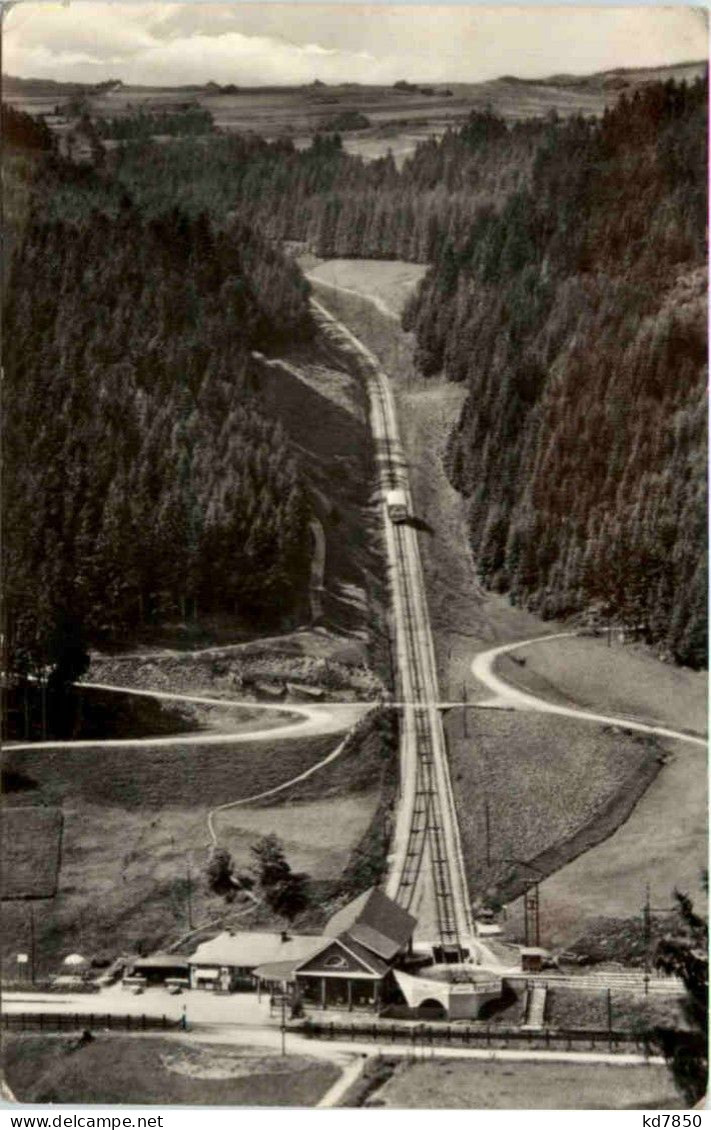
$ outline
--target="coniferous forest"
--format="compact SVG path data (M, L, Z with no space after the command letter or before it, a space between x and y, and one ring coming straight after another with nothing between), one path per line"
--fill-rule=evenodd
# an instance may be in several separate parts
M307 285L297 269L237 220L216 232L205 214L191 217L177 207L149 217L122 196L115 213L80 207L87 199L81 181L72 185L73 219L48 219L41 198L36 198L17 245L7 284L4 313L4 589L9 660L17 672L42 672L58 663L77 664L87 642L116 638L148 621L226 611L241 625L275 626L297 614L304 600L309 564L308 506L295 457L280 425L261 409L248 374L251 349L311 335ZM56 168L42 170L42 178L75 176L52 157Z
M529 185L513 194L498 213L481 217L470 238L442 250L406 318L417 333L423 370L440 370L467 384L469 395L448 452L451 482L467 496L471 544L482 575L489 584L549 618L597 607L601 615L635 628L682 663L703 667L707 653L706 472L706 91L701 84L691 89L658 86L618 105L599 123L571 121L545 140L537 152Z
M431 265L405 314L423 374L465 383L468 396L447 451L447 474L466 499L471 546L484 582L547 618L595 610L599 618L635 626L651 644L687 665L706 662L706 83L646 86L597 119L577 117L507 124L488 111L473 113L465 126L420 144L399 170L391 156L367 163L343 151L338 135L317 135L307 150L250 135L126 143L87 170L62 162L42 133L13 120L18 175L29 204L19 219L5 296L6 465L5 574L11 642L47 638L47 623L61 635L67 607L91 638L178 610L229 609L267 624L277 591L297 610L307 566L308 509L293 454L252 393L248 351L310 336L308 286L277 248L283 239L300 241L322 256L398 258Z

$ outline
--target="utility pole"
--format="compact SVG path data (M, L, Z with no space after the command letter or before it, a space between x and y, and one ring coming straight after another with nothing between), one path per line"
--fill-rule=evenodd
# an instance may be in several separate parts
M281 999L281 1052L282 1056L286 1055L285 1043L286 1027L286 998L285 993L282 992Z
M35 984L36 968L36 956L35 933L34 908L31 903L29 908L30 916L30 969L31 983Z
M40 683L41 697L41 714L42 740L47 740L47 689L46 674L43 672Z
M530 881L524 896L525 925L526 945L540 946L540 908L539 885L538 880Z
M537 875L536 879L528 879L523 898L524 906L524 919L525 941L526 946L533 944L540 948L540 891L539 887L540 879L545 877L539 869L529 862L513 858L506 858L502 861L521 867L527 867Z
M462 688L463 716L463 733L465 737L469 737L468 728L467 701L466 685L463 681Z
M490 820L490 809L489 800L486 798L485 805L485 818L486 840L486 859L487 867L491 868L491 843Z
M644 955L644 979L645 995L647 995L649 990L650 969L651 959L651 905L650 884L646 883L646 896L643 908L643 933Z
M191 875L190 862L188 857L186 869L187 889L187 912L188 928L193 929L191 891Z
M651 977L652 933L652 915L657 914L661 915L672 913L675 907L652 907L651 900L650 884L647 882L645 890L645 901L642 912L643 926L644 966L644 976L645 996L648 992Z
M613 1026L612 1019L612 990L608 986L607 993L607 1009L608 1029L610 1044L610 1050L612 1050L612 1030Z

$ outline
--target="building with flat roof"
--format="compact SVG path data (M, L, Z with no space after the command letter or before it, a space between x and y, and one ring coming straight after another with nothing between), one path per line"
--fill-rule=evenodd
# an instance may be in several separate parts
M133 960L129 965L129 976L143 978L147 984L155 984L164 983L169 980L178 980L183 981L187 984L189 974L188 959L181 955L166 953L157 953L147 957L140 957Z
M225 932L199 946L188 960L191 988L210 988L222 991L234 991L238 989L251 989L255 987L254 973L256 968L266 962L293 962L305 958L318 948L322 939L316 935L291 935L286 932Z

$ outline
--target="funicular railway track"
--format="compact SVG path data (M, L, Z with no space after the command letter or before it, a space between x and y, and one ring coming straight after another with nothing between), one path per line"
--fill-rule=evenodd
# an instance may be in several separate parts
M474 934L439 707L438 680L416 529L412 524L396 524L389 519L385 502L386 491L403 490L412 513L407 465L401 445L390 384L374 355L317 301L311 302L327 333L332 333L355 352L367 382L376 465L378 495L383 514L383 524L390 575L394 648L397 657L398 699L402 704L401 749L401 793L396 821L386 892L408 909L422 911L423 898L429 900L429 940L454 961L470 946Z
M411 595L405 571L398 571L397 579L402 591L402 606L404 614L406 647L411 664L413 697L411 705L416 751L416 774L413 804L404 863L398 878L396 900L407 909L411 908L421 875L428 847L432 874L437 927L442 947L459 950L462 944L458 927L442 827L443 820L435 773L431 707L426 704L426 689L422 686L417 660L416 631L413 619ZM395 543L401 543L404 530L395 528ZM398 551L404 556L401 544Z

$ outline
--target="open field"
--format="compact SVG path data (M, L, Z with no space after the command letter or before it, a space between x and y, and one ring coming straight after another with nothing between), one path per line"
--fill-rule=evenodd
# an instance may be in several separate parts
M16 783L29 785L16 794L21 805L56 797L63 802L64 831L57 897L36 905L38 973L55 972L61 959L72 951L108 958L121 953L146 952L174 943L194 925L214 922L213 933L231 921L278 928L249 902L229 904L208 892L203 876L210 845L207 823L208 808L287 780L324 757L342 740L335 736L244 747L240 746L194 747L184 746L128 750L28 751L21 769L12 762ZM238 807L215 816L218 840L230 849L238 871L250 865L252 844L271 831L283 838L289 862L329 889L350 877L357 860L369 853L373 827L380 828L391 792L386 751L379 730L367 728L352 739L344 755L322 771L258 807ZM3 955L11 969L15 954L29 948L29 920L27 906L18 901L3 903ZM24 751L6 751L6 758L24 759ZM31 850L20 833L20 852ZM40 809L22 807L28 815Z
M203 877L209 846L205 808L195 802L190 808L135 809L84 803L65 806L61 869L56 897L34 903L37 967L39 978L58 972L62 961L71 952L109 960L121 954L146 953L174 942L188 931L191 920L196 925L224 915L228 909L221 899L209 894ZM29 908L23 901L3 901L2 957L6 976L13 977L16 952L30 952Z
M682 1109L684 1105L666 1069L660 1066L626 1066L560 1063L488 1063L431 1059L421 1063L400 1063L389 1081L365 1103L370 1106L413 1109L427 1108L480 1109Z
M645 899L646 884L650 883L652 905L670 906L674 888L687 892L700 912L705 912L708 896L703 884L703 871L707 865L706 751L701 746L665 740L663 745L672 755L635 807L628 820L607 840L563 868L541 885L541 898L548 920L556 925L550 940L563 946L569 944L583 931L587 923L601 917L621 918L640 913Z
M530 645L515 651L515 658L526 660L524 667L509 655L497 660L496 671L506 680L545 698L560 699L586 709L639 718L663 726L701 734L706 734L708 709L708 673L662 663L640 648L615 642L609 647L605 638L570 637Z
M260 837L272 831L277 833L284 846L288 859L295 870L304 871L316 880L333 879L342 873L353 851L373 817L380 799L379 789L375 788L367 792L342 797L337 802L332 799L256 808L238 808L221 813L217 824L221 845L229 849L238 866L248 866L250 862L250 847Z
M127 810L122 808L83 804L80 808L65 809L61 867L56 897L34 903L38 977L57 972L62 959L71 952L109 960L121 954L148 953L175 943L196 926L214 925L186 947L189 953L198 941L231 925L279 929L283 924L254 911L252 902L238 900L231 905L208 891L204 876L210 848L206 822L208 810L197 803L188 808ZM272 831L285 838L287 857L296 869L306 869L315 881L334 886L367 830L378 798L371 793L325 803L314 802L285 813L275 806L265 811L234 810L235 830L222 836L222 824L218 824L219 837L230 848L236 868L243 871L251 862L250 847L263 835ZM28 952L30 941L29 911L25 901L3 901L2 956L9 976L13 976L16 952ZM322 920L323 908L318 906L316 927Z
M462 840L472 896L481 896L494 887L507 901L521 890L521 883L531 872L506 860L531 861L547 875L612 831L624 816L616 810L620 797L629 809L658 768L658 748L653 740L626 735L572 719L491 711L452 710L445 717L445 727ZM549 921L545 904L541 916L542 937L548 938ZM487 866L487 804L490 831Z
M321 261L312 256L312 264L308 269L309 279L365 295L384 313L400 316L408 299L426 273L427 266L400 261L345 260L337 259Z
M99 1036L82 1045L77 1037L11 1034L3 1037L4 1066L7 1082L20 1102L50 1103L153 1104L308 1106L314 1106L339 1076L339 1068L327 1062L305 1056L280 1056L276 1050L222 1045L198 1045L185 1038Z
M367 119L366 128L344 133L344 148L370 161L391 152L399 166L413 150L418 142L462 123L472 111L490 108L509 121L543 116L555 110L561 117L571 114L598 115L618 98L620 91L654 79L674 77L691 80L703 70L703 64L691 63L672 68L588 76L558 76L548 79L522 81L509 76L483 83L413 84L407 89L349 83L338 86L314 85L223 92L213 87L158 88L122 86L112 91L96 92L86 86L82 91L92 117L119 118L140 109L147 113L198 107L210 111L217 129L224 132L256 132L269 139L290 138L299 146L306 145L317 132L337 129L341 116L358 111ZM3 98L28 113L50 115L50 122L61 130L64 118L53 119L55 108L61 111L69 95L80 89L36 80L23 81L5 77Z
M41 750L7 748L2 755L5 772L19 774L31 783L16 794L9 794L15 804L94 804L127 809L155 809L184 808L196 803L205 807L261 792L290 779L325 757L337 743L332 736L207 746L191 746L189 739L179 745L115 748L90 747Z
M683 1014L680 999L653 995L647 997L613 990L610 1000L613 1029L642 1032L656 1025L683 1028L687 1027ZM604 1029L609 1026L608 997L606 991L586 991L554 987L549 990L546 1005L546 1020L551 1026L570 1029Z
M4 899L49 898L56 892L61 856L62 814L60 809L46 807L29 809L4 807L0 824L0 897Z
M56 897L36 905L38 972L55 971L62 958L71 952L111 957L123 952L148 952L178 939L190 927L241 910L208 893L203 876L210 843L207 827L208 808L284 781L328 754L337 740L333 736L269 746L163 747L103 750L4 751L8 770L32 784L10 795L13 804L61 804L64 820L61 869ZM3 954L6 960L28 948L28 911L20 901L3 903ZM246 862L255 835L243 839L240 863ZM21 851L27 851L30 822L20 830ZM365 812L360 834L369 823Z

